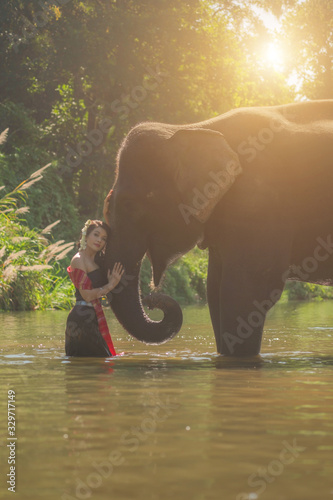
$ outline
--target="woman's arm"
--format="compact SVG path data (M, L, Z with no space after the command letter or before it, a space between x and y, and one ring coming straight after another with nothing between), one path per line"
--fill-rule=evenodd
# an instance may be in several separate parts
M103 296L108 294L111 290L115 288L119 282L125 270L121 263L117 262L114 266L112 272L108 269L107 279L108 277L108 283L102 287L98 288L95 288L91 290L87 290L79 289L80 293L82 297L86 302L90 302ZM77 267L85 272L87 271L78 265L73 265L72 268Z
M106 197L104 201L103 210L103 216L106 223L110 228L110 223L108 215L109 201L112 194L112 190L111 190Z

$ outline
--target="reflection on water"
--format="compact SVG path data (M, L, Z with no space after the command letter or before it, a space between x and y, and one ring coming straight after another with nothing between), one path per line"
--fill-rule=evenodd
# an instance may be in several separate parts
M227 359L216 355L214 338L207 308L185 308L183 329L175 339L161 346L145 346L126 335L108 310L107 316L116 350L125 354L116 358L67 358L64 353L64 331L67 312L34 312L1 315L0 375L2 383L0 435L2 442L1 471L8 473L6 416L8 388L16 391L17 445L17 499L120 499L157 500L186 498L195 500L218 499L253 500L257 498L279 500L333 499L332 467L333 433L332 367L333 363L333 302L278 304L270 313L266 324L261 356L249 360ZM5 479L2 474L0 488L1 498L10 498Z

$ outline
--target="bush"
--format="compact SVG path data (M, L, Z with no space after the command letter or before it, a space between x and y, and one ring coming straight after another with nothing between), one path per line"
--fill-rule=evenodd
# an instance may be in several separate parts
M208 261L208 252L200 250L196 247L191 251L176 262L166 271L164 279L159 287L159 291L165 293L181 303L184 304L206 303L206 285ZM142 264L140 277L142 295L148 295L153 287L151 283L152 277L152 272L150 262L146 257Z
M25 191L42 178L42 172L50 166L47 165L35 172L12 191L0 198L0 310L20 310L58 308L67 308L71 305L72 295L71 285L68 279L60 276L61 268L58 261L65 257L73 247L73 243L66 243L62 240L51 243L47 237L51 230L59 221L54 222L41 231L29 229L22 217L28 210L25 204L27 196ZM6 131L0 135L0 144L6 140ZM1 186L0 191L4 191L5 186ZM23 206L18 207L19 200Z
M9 127L8 141L2 143L2 151L0 155L0 185L4 185L10 190L14 189L21 179L28 178L32 172L36 169L36 165L42 165L52 160L52 167L48 170L48 175L41 179L29 196L30 210L21 214L21 218L25 220L30 227L43 227L49 225L53 220L61 219L61 226L55 227L55 237L71 238L74 230L79 232L81 225L74 201L75 196L71 191L71 185L59 173L59 163L55 153L50 150L45 137L46 133L34 120L31 112L21 105L6 101L0 107L0 131L7 126ZM20 205L20 199L18 199L18 208Z
M333 299L333 288L330 286L323 286L311 283L302 282L294 281L287 281L286 288L288 300L307 300L316 299L314 300Z

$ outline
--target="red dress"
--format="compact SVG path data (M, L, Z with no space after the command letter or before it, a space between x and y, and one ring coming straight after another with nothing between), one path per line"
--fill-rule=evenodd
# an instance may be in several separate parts
M115 356L116 354L107 324L105 316L99 299L95 299L90 302L93 306L85 305L75 305L68 316L66 327L66 338L65 345L66 355L71 356L95 356L104 357ZM73 269L69 266L67 270L72 281L77 290L77 298L80 297L79 290L89 290L101 286L91 281L96 281L94 274L96 270L86 274L84 271L76 268Z

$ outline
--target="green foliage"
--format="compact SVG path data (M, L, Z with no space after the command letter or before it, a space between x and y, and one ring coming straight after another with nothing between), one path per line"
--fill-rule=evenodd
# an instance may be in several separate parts
M298 78L299 93L309 99L324 99L333 98L333 4L331 0L306 0L302 2L294 2L291 6L287 6L282 27L282 34L285 50L289 57L288 64L288 69L297 74Z
M24 212L22 216L27 222L30 227L45 227L55 220L60 219L62 224L55 229L55 237L60 237L68 239L73 237L73 229L79 231L80 225L79 218L73 202L73 197L69 191L63 178L58 175L57 160L54 154L46 149L43 140L44 133L41 127L36 124L31 112L19 104L7 101L0 105L0 131L9 128L7 141L2 147L0 154L0 184L12 190L22 178L27 178L36 169L36 165L44 164L52 161L52 166L49 170L48 175L40 181L29 196L29 211Z
M69 281L60 276L61 268L58 261L65 257L73 247L73 243L66 243L62 240L52 243L48 240L46 236L58 221L48 226L42 231L29 229L22 217L26 210L25 202L27 197L26 190L42 179L42 172L51 165L47 165L34 173L13 190L0 198L0 310L21 310L59 308L69 308L72 293ZM18 200L24 205L18 208ZM5 186L1 186L1 192ZM53 261L53 266L49 263Z
M297 99L324 99L333 98L333 4L331 0L255 0L250 2L265 11L271 12L279 21L279 25L276 31L276 40L284 52L285 66L284 73L290 76L297 91Z
M292 100L292 94L282 76L269 71L258 63L255 47L265 43L266 31L261 20L249 5L235 1L194 0L188 3L176 0L107 2L71 0L61 7L51 9L47 20L42 27L34 29L34 16L42 11L40 2L33 0L11 2L4 0L0 22L0 47L4 56L0 63L0 71L6 75L3 86L0 82L0 100L8 99L34 111L32 116L41 127L43 149L57 161L59 190L70 195L74 205L84 217L97 216L101 208L101 201L112 183L114 172L114 158L120 142L131 126L143 120L149 120L173 123L189 123L217 115L234 107L283 103ZM89 134L97 130L100 119L109 119L113 133L111 138L104 132L102 141L92 142ZM73 166L68 158L68 151L76 152L80 161ZM88 154L80 154L84 141L92 151ZM33 35L24 38L27 26ZM11 89L15 81L15 94Z
M302 282L294 281L287 281L286 289L288 300L311 300L313 299L318 300L329 299L333 299L333 288L329 286L323 286L311 283Z
M164 279L158 290L171 296L181 303L186 304L202 303L206 302L206 285L208 261L208 255L207 250L203 251L195 248L167 269ZM143 295L149 294L154 287L152 283L152 272L149 260L145 258L142 264L140 277L141 281L141 290Z

